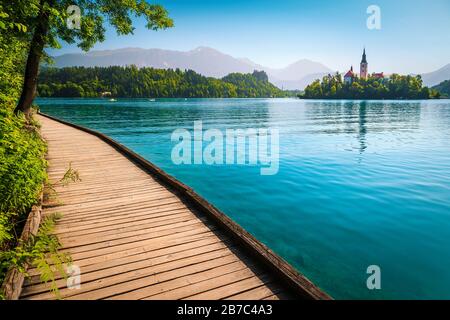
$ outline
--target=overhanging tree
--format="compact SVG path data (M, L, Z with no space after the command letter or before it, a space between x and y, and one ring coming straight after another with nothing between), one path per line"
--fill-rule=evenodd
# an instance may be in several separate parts
M47 47L60 48L59 39L71 44L76 43L82 50L88 51L95 43L105 41L105 22L109 22L115 29L118 35L132 34L134 30L132 17L144 17L147 23L146 28L153 30L164 29L173 26L173 21L169 17L167 12L161 5L151 4L144 0L14 0L2 5L0 12L3 18L0 22L0 29L4 25L16 26L15 30L19 36L28 40L30 44L28 54L21 97L15 110L16 113L22 112L28 115L36 93L37 81L40 61L45 54L43 50ZM74 15L77 11L67 10L74 5L80 9L81 16L78 28Z

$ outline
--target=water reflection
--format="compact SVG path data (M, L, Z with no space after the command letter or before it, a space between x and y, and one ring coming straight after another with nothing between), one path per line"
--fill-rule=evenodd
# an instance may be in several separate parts
M372 136L378 136L382 134L387 134L392 137L399 133L396 131L414 130L418 130L420 126L422 107L422 102L380 102L358 101L305 101L305 119L310 121L314 124L307 128L307 133L312 133L332 135L346 134L347 135L354 135L357 141L357 150L361 156L371 144L368 140Z
M367 103L364 102L360 104L359 111L359 125L358 138L360 146L359 151L361 155L367 147L366 142L366 121L367 123L366 117L366 113Z
M307 118L320 124L333 124L334 126L326 127L325 133L340 133L344 132L349 133L359 131L359 126L362 118L363 125L370 123L370 131L380 132L393 130L398 128L403 130L405 125L412 129L418 129L421 116L421 103L385 102L372 102L362 101L358 102L344 101L308 101L304 103L306 111L305 113Z

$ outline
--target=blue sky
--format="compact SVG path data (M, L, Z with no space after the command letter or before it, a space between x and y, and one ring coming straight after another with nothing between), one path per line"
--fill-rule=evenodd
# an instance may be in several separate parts
M175 28L156 32L145 29L143 20L135 20L136 29L134 35L117 37L113 29L108 28L106 41L95 46L94 50L111 49L127 47L157 48L179 50L190 50L200 46L209 46L236 57L246 57L257 63L272 67L282 67L303 58L321 62L333 69L342 71L348 69L351 64L359 65L362 49L365 45L371 71L410 73L419 73L433 71L450 62L450 0L344 0L248 0L244 1L224 0L159 0L155 1L165 6L174 20ZM373 4L381 8L381 30L370 30L366 27L367 7ZM50 54L59 54L81 51L75 47L63 44L63 48L56 51L51 49Z

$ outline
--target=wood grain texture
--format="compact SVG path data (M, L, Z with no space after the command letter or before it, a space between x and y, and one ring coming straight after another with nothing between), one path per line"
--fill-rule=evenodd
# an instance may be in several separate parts
M48 144L48 155L50 179L57 193L57 204L43 204L43 216L57 212L64 216L57 222L55 231L62 243L62 250L71 254L73 261L81 270L81 288L69 289L64 278L57 276L57 283L62 299L271 299L284 298L328 299L329 297L276 255L189 188L144 159L107 137L92 131L40 115L39 120L42 125L42 133ZM24 282L21 299L54 299L48 284L40 283L38 270L30 269L30 278ZM64 186L58 183L70 164L79 173L81 181Z

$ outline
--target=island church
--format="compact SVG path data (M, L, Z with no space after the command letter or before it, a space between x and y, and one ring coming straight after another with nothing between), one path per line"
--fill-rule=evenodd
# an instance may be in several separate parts
M360 72L359 77L362 79L367 79L368 77L368 64L365 49L364 47L362 58L360 65ZM353 70L353 66L351 66L351 68L344 76L344 83L349 84L353 83L354 79L358 77L356 73ZM374 73L370 76L373 78L380 79L384 79L384 75L382 71L381 73Z

